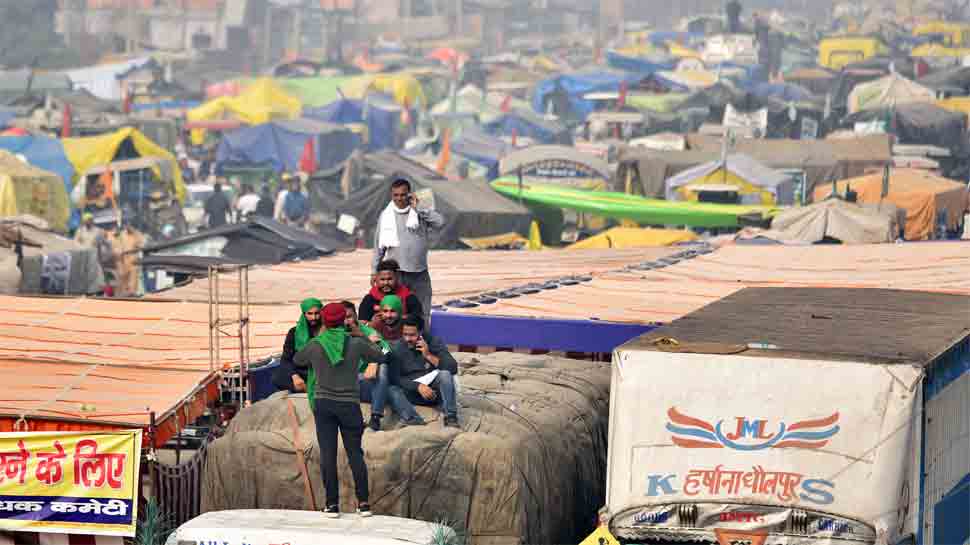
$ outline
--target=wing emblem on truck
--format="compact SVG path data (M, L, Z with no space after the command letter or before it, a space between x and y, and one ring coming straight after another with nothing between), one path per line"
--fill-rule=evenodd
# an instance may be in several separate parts
M840 431L838 411L824 418L801 420L788 425L783 421L771 425L767 419L746 417L735 417L731 419L722 419L714 423L681 413L674 407L670 407L667 414L669 420L665 427L671 434L671 439L674 444L683 448L726 448L742 451L753 451L771 448L785 448L818 449L823 447Z

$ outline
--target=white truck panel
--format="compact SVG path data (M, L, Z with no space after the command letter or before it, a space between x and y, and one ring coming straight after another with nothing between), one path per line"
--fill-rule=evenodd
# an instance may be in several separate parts
M647 507L680 502L746 504L823 512L860 521L876 529L877 541L892 543L902 526L897 521L912 446L912 422L921 371L911 366L734 355L713 355L620 349L614 359L611 400L607 500L607 517ZM649 525L652 515L646 510L639 519Z

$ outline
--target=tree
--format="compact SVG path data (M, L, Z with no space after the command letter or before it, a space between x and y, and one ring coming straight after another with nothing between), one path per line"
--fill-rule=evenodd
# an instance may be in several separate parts
M3 30L0 34L0 65L9 68L20 68L28 66L46 67L61 64L66 51L60 38L55 31L54 25L57 0L0 0L0 21L3 21Z

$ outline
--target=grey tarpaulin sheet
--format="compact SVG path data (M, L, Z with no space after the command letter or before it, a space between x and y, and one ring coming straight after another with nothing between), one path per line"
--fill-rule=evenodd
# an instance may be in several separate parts
M464 529L474 544L526 543L535 544L576 543L592 530L597 510L604 504L610 375L609 364L498 352L487 357L461 353L461 431L444 428L435 409L419 408L429 422L428 426L397 429L396 418L384 418L386 431L365 433L363 444L370 476L370 499L376 513L434 521L448 521ZM241 411L230 424L225 436L211 443L202 488L202 511L254 508L308 508L293 448L285 394L278 394ZM317 499L323 498L318 452L312 418L305 396L293 396L305 444L310 475ZM338 449L342 511L349 512L354 506L352 479L343 448Z

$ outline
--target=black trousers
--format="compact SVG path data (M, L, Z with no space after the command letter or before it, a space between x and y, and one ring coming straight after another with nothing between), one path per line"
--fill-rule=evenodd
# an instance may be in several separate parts
M339 487L337 465L337 435L339 429L355 483L356 496L359 503L369 502L368 475L362 448L362 437L364 429L364 423L359 403L334 401L328 399L316 398L314 416L321 458L321 469L326 495L326 506L339 505Z

